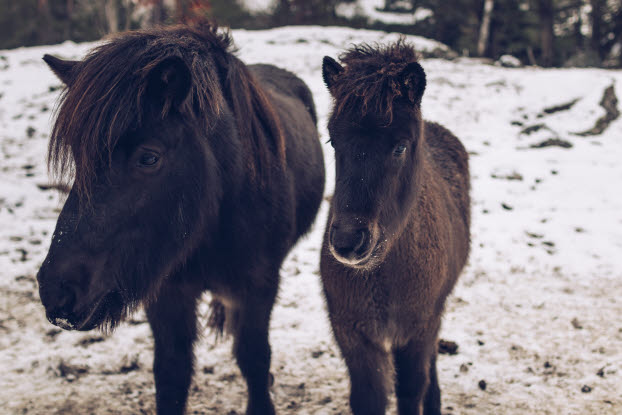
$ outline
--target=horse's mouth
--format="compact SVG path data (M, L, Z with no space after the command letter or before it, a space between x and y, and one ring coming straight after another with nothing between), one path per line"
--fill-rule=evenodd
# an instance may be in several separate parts
M65 330L70 330L87 331L92 330L100 326L106 321L121 314L122 307L122 302L119 294L113 291L100 297L93 305L83 312L75 314L73 319L61 318L60 317L49 319L51 323Z
M363 270L372 268L377 265L380 252L382 251L382 245L376 242L372 248L368 250L365 254L351 258L345 258L339 255L335 250L331 244L329 247L330 251L333 256L336 260L342 264L355 269Z
M103 323L108 322L114 325L121 320L124 307L121 295L116 291L112 291L103 296L95 306L90 313L77 330L82 331L88 331L96 328L102 326Z
M106 302L105 300L108 295L105 295L100 298L81 321L82 321L76 328L77 330L82 331L86 331L91 330L95 328L104 321L107 315Z

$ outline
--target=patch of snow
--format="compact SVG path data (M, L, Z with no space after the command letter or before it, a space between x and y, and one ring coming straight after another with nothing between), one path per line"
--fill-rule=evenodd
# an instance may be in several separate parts
M517 68L522 66L522 62L517 58L511 55L503 55L498 59L497 63L502 66L504 67L513 68Z
M349 19L356 17L365 17L371 22L377 21L388 24L411 25L424 20L432 16L433 12L429 9L425 8L418 8L412 13L402 13L387 11L381 11L385 4L384 0L358 0L351 3L342 3L338 4L335 10L337 15Z
M263 12L268 12L272 10L276 7L276 0L240 0L240 2L245 9L252 13Z
M74 329L74 325L66 319L62 318L55 318L54 320L54 324L66 330L70 330Z

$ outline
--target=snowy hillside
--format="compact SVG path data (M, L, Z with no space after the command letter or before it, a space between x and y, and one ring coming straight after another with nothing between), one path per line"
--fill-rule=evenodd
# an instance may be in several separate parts
M401 13L390 11L383 11L385 4L385 0L357 0L350 3L340 3L336 9L336 13L340 16L350 19L354 17L366 17L371 24L375 21L391 24L408 25L413 25L419 21L424 20L432 15L432 11L424 8L418 8L412 13ZM401 6L405 8L411 7L408 1L404 1L403 4L398 4L395 6Z
M425 8L419 8L412 13L401 13L382 10L385 4L385 0L357 0L352 2L338 4L335 10L337 15L348 19L364 17L371 23L376 21L389 24L412 25L419 21L424 20L432 16L432 11ZM276 7L277 0L239 0L239 3L247 10L252 13L272 12ZM409 3L405 0L402 4L396 4L405 8L409 7Z
M253 13L260 12L265 12L270 10L276 6L276 0L240 0L239 2L244 8Z
M615 120L603 134L585 137L572 134L590 129L606 111L599 104L607 87L622 98L622 71L590 70L503 69L464 59L455 61L425 60L422 64L427 73L428 87L422 103L425 117L448 126L463 142L471 154L473 211L472 252L469 264L448 303L441 337L458 343L457 355L441 355L438 366L445 414L622 414L622 206L622 117ZM0 414L153 414L155 403L151 366L153 343L142 311L113 334L66 332L48 324L39 301L35 274L45 255L62 200L54 190L45 190L48 180L44 161L52 111L59 94L59 83L40 60L45 52L68 58L80 58L93 44L65 44L0 52L0 331ZM318 277L319 250L327 207L325 202L312 233L297 245L283 267L280 300L273 313L271 337L273 352L274 398L279 414L347 414L347 374L329 329ZM396 40L396 35L339 28L299 27L256 32L233 31L242 60L273 63L295 72L307 82L315 96L322 142L327 141L326 124L331 102L320 76L323 55L335 56L351 43ZM216 344L209 335L197 346L197 368L187 413L206 414L240 414L244 411L245 385L230 354L230 340ZM328 196L332 193L334 176L331 146L325 144ZM426 39L410 38L421 50L439 47ZM540 145L553 137L567 147Z

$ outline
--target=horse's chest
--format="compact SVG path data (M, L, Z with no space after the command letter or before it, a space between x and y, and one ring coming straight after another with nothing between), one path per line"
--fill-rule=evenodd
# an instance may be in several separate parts
M394 343L399 343L401 338L412 335L413 327L421 327L430 319L438 294L435 288L436 284L431 283L430 279L437 276L425 276L420 269L405 269L393 274L386 274L376 275L368 294L370 299L368 316L373 318L376 330Z

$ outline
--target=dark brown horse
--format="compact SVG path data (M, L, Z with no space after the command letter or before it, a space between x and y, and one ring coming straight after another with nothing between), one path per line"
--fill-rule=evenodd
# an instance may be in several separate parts
M248 386L247 414L270 414L275 412L269 394L270 347L268 341L269 319L278 289L280 265L298 238L310 228L321 201L324 183L322 151L318 141L314 103L308 87L293 74L270 65L245 66L231 51L231 37L206 24L121 34L93 50L83 61L63 61L47 55L43 58L67 86L52 133L48 156L53 169L73 179L73 186L60 215L47 256L38 274L40 293L49 321L65 329L90 330L97 327L111 329L140 305L145 305L155 342L154 371L158 414L181 414L184 410L193 369L193 344L197 336L197 302L205 289L214 293L216 312L213 322L234 334L234 354Z
M446 129L436 124L422 121L421 100L426 85L425 74L411 46L400 41L385 47L364 45L352 48L341 56L342 66L330 57L324 57L323 76L335 103L328 126L336 160L336 184L323 244L321 260L321 274L333 330L349 370L351 385L350 403L354 414L383 414L394 382L400 414L441 414L440 392L436 372L437 338L445 301L466 262L469 250L469 187L468 156L460 141Z

